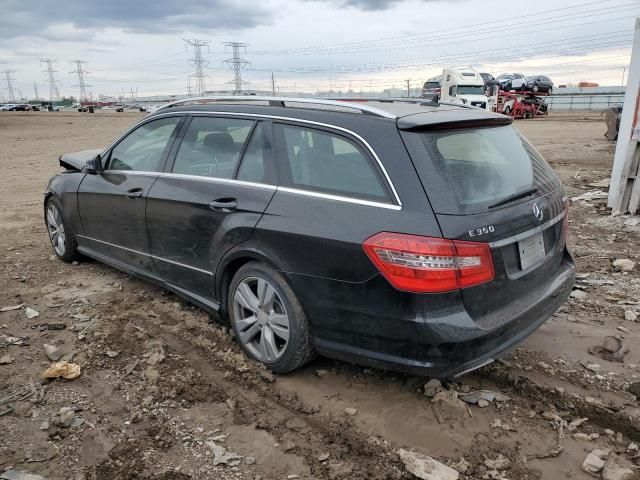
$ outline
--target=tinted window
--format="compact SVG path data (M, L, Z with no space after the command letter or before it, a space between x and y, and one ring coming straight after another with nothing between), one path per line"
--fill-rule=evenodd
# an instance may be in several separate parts
M543 195L559 186L559 182L551 168L533 147L510 126L416 133L403 133L419 174L429 193L429 197L438 213L478 213L487 210L489 206L509 196L537 186L539 195Z
M180 119L179 117L170 117L156 120L143 124L128 135L112 149L108 169L113 170L159 171L161 167L160 163L165 149Z
M329 193L344 194L382 200L388 197L384 186L368 158L361 148L350 140L342 136L317 130L283 125L284 138L288 155L288 163L292 186L307 189L322 191Z
M194 117L185 133L177 154L172 171L176 173L221 178L232 178L244 145L252 129L254 122L250 120L204 117Z
M248 145L242 158L241 164L238 172L237 179L246 181L257 182L265 182L265 177L264 152L263 123L258 123L253 133Z

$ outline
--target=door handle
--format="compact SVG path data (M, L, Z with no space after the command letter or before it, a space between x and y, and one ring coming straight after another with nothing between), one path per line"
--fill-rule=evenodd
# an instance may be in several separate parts
M234 211L238 208L238 204L237 199L233 198L221 198L213 201L209 203L209 208L214 211L218 212L229 213Z
M134 199L140 198L143 196L143 192L142 188L135 188L128 190L126 193L127 198Z

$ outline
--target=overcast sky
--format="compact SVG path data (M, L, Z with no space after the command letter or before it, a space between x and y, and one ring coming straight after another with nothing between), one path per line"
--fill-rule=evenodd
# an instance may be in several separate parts
M185 48L184 39L198 39L210 42L204 53L207 90L231 89L232 72L221 62L231 56L222 43L231 41L248 43L243 58L252 63L242 73L253 89L271 89L271 72L275 74L276 86L282 91L364 90L379 90L393 86L401 87L406 78L416 87L448 66L469 66L495 74L514 71L529 74L547 74L558 84L587 80L606 85L621 85L624 66L628 66L635 17L640 15L640 0L607 0L579 2L572 0L503 1L469 0L438 1L430 0L268 0L260 2L221 0L100 0L67 0L60 2L29 0L3 0L0 21L0 71L11 70L15 87L25 96L33 97L35 81L41 97L49 98L49 85L40 58L56 59L55 74L61 95L78 95L76 67L69 62L78 59L86 61L88 90L94 95L137 91L139 95L187 93L187 77L194 72L189 60L194 51ZM8 96L3 72L0 94Z

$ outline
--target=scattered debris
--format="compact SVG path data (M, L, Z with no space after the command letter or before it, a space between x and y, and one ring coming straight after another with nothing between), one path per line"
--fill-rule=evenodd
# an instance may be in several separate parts
M330 458L330 454L325 452L321 454L317 457L318 461L323 462L329 459Z
M14 362L14 358L9 354L7 354L0 357L0 365L6 365L11 364Z
M636 321L638 317L638 316L634 311L630 310L626 310L624 313L624 319L628 321Z
M609 450L594 449L587 456L583 462L582 469L586 472L592 474L596 474L600 473L603 469L606 461L609 454Z
M439 422L442 423L446 420L461 420L470 416L470 411L465 403L458 398L458 394L454 391L447 390L437 393L432 400L432 406Z
M634 382L630 384L628 388L628 391L637 397L640 398L640 382Z
M582 425L589 420L587 419L589 418L580 418L570 422L567 427L568 432L574 432Z
M623 326L617 326L616 328L624 333L629 334L633 333L627 328Z
M44 344L43 346L45 353L46 357L50 360L54 362L56 362L61 359L63 355L64 355L62 351L55 346L50 344Z
M345 413L352 416L356 414L358 409L349 407L344 409L344 413Z
M471 468L471 464L464 458L460 456L460 459L455 463L451 465L451 467L460 473L464 474Z
M601 199L608 199L608 193L601 190L592 190L594 191L589 191L579 196L573 197L571 199L573 202L594 200Z
M162 362L165 358L165 356L162 350L160 349L149 354L146 359L146 363L150 365L156 365Z
M114 358L118 356L119 354L119 352L111 350L107 350L105 353L106 356L110 358Z
M428 456L411 451L401 449L397 452L407 471L422 480L459 480L459 475L458 471L439 462Z
M616 270L626 272L633 270L635 266L635 262L629 259L618 259L613 262L613 268Z
M570 297L573 298L581 300L587 298L588 294L582 290L576 289L575 289L570 293Z
M459 398L465 402L471 404L478 404L478 406L481 401L488 402L482 406L486 406L493 401L502 402L508 401L511 398L501 393L488 390L477 390L464 394L460 394Z
M507 469L510 465L510 460L502 454L498 454L498 456L494 459L485 459L484 464L487 468L494 470L503 470Z
M0 475L0 479L5 480L46 480L45 478L39 475L33 474L28 473L28 472L10 469L5 471Z
M602 476L603 480L630 480L636 478L633 470L629 468L621 466L614 462L613 458L609 457L604 466L602 472Z
M315 372L316 376L321 377L323 377L329 374L329 371L325 369L317 369Z
M436 395L438 392L442 390L442 384L440 380L436 379L430 379L424 386L424 395L428 397L432 397Z
M211 450L214 456L213 465L226 465L234 467L240 464L243 457L239 454L227 451L223 446L217 445L211 441L204 442Z
M589 353L605 360L613 362L622 362L624 355L629 352L629 348L622 339L614 336L606 336L603 340L602 345L594 346L588 349Z
M7 306L0 308L0 312L5 312L17 310L23 307L25 303L21 303L21 304L11 306Z
M74 379L80 376L81 372L81 368L80 365L75 364L63 361L52 364L44 373L43 371L42 377L45 379L51 379L61 377L70 380Z
M29 307L28 306L25 310L26 315L28 319L32 319L39 316L40 314L38 311Z
M507 423L502 421L502 420L497 418L492 421L490 425L491 428L496 428L501 429L505 431L516 431L514 427Z

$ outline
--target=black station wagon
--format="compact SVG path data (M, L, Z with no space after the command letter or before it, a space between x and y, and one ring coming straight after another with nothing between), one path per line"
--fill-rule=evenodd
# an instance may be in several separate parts
M275 372L288 372L305 364L315 353L368 365L434 376L457 376L490 362L525 339L566 301L574 282L575 266L565 244L567 229L567 199L560 181L538 152L511 126L512 118L465 106L393 100L339 102L304 98L236 97L192 99L171 103L146 116L106 149L61 155L65 171L50 180L44 199L45 222L56 256L68 262L82 254L159 285L230 322L243 351Z

